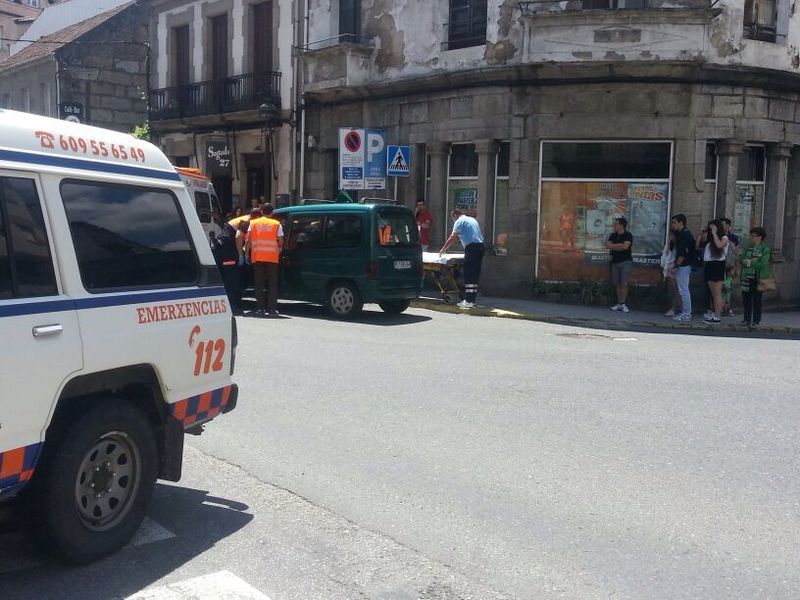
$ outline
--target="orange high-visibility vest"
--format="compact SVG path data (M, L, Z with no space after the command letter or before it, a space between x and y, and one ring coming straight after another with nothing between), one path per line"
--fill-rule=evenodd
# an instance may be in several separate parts
M391 237L392 231L390 225L386 224L378 227L379 241L380 245L385 246L389 245L391 241Z
M278 234L281 224L277 220L265 217L262 217L257 219L251 220L248 235L250 254L250 260L254 263L258 262L279 263L280 250L278 242Z

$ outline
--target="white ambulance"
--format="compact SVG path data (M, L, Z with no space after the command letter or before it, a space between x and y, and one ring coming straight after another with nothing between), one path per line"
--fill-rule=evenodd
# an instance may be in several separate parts
M46 550L65 560L81 564L104 556L123 546L140 526L157 478L176 481L180 478L184 432L197 433L205 422L236 407L238 388L232 381L236 341L236 327L212 254L190 197L179 175L157 147L126 134L0 109L0 501L17 496L34 536Z
M184 183L190 196L194 200L196 212L203 228L210 242L214 236L221 234L225 224L218 198L211 180L198 169L177 167L175 169Z

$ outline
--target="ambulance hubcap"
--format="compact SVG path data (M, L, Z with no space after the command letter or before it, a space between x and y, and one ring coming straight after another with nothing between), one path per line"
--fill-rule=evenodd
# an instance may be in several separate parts
M83 458L75 484L75 498L79 516L86 527L94 531L105 531L117 525L128 513L138 490L141 470L141 457L138 447L132 438L122 432L109 432L98 439L90 448Z

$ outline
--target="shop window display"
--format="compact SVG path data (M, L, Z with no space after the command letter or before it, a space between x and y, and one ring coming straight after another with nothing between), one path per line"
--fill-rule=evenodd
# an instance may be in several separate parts
M634 264L641 268L634 269L632 281L639 283L656 283L660 280L659 261L667 230L670 195L670 168L671 146L670 142L586 142L545 142L542 146L542 166L537 279L558 281L601 280L607 278L610 256L605 244L616 218L625 216L634 237L633 252Z

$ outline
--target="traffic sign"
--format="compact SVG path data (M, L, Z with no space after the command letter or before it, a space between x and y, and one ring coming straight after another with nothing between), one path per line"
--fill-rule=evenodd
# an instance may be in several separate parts
M378 190L382 190L386 189L386 162L385 158L386 150L386 134L385 130L375 129L366 129L365 155L365 189Z
M396 177L399 176L406 177L410 175L411 161L409 146L396 146L388 145L386 155L387 175Z
M339 128L339 189L354 189L359 190L365 188L365 174L364 129Z

